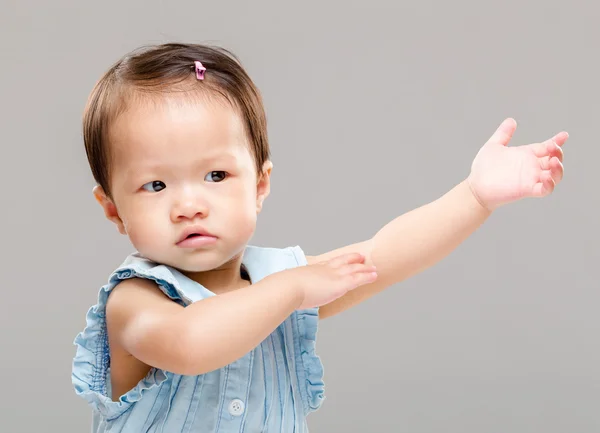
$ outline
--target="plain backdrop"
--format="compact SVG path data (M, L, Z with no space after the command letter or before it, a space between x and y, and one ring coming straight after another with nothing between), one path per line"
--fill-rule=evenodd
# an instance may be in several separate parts
M525 200L498 210L482 228L439 264L343 314L321 323L317 347L325 366L326 402L310 419L311 432L408 432L413 433L600 432L600 328L598 196L599 39L598 8L591 2L506 1L400 2L369 1L243 2L135 0L78 1L2 0L0 7L0 84L2 296L0 303L1 355L0 430L12 433L46 431L89 432L90 410L75 394L70 380L74 336L84 327L85 314L110 273L133 249L105 218L92 196L93 180L86 162L81 132L81 113L92 86L115 59L141 45L174 41L216 43L236 52L262 91L266 105L274 165L272 193L261 216L253 244L280 247L299 244L310 255L369 238L392 218L439 197L467 176L474 155L505 117L514 117L519 125L512 146L543 140L564 129L572 136L565 146L565 179L552 196L542 200Z

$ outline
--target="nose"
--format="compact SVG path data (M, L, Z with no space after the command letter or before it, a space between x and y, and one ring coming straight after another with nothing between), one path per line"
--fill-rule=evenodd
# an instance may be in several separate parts
M176 222L188 219L191 220L195 218L207 218L209 211L208 206L205 200L204 200L196 194L186 193L188 194L183 194L173 207L171 213L171 218L173 222Z

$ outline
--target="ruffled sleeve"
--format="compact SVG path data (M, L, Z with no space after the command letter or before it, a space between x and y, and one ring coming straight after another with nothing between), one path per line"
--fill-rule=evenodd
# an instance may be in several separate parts
M315 411L320 408L324 399L324 384L323 379L324 371L322 363L319 357L316 353L316 340L319 321L318 311L317 307L312 309L300 310L292 314L292 321L294 328L294 346L296 362L296 367L299 384L299 388L304 401L305 407L307 412ZM294 254L299 266L305 266L307 263L306 258L302 250L298 247L294 247L290 249Z
M106 303L111 290L123 280L136 277L154 280L166 295L183 304L176 280L164 267L154 266L149 262L137 257L130 257L124 264L111 275L108 283L100 289L97 304L89 309L86 316L86 325L83 331L76 336L74 343L76 350L72 365L72 381L76 394L84 398L92 408L108 420L114 419L123 413L134 403L140 400L144 394L156 391L167 378L168 373L158 369L152 368L145 377L132 389L120 397L119 401L113 401L110 395L110 357L106 321Z
M324 399L324 387L323 376L324 372L322 363L316 352L316 337L318 325L318 312L316 308L307 310L298 311L296 316L297 332L295 333L297 337L296 345L296 365L302 367L298 372L300 380L300 390L303 396L309 412L317 410L321 405Z

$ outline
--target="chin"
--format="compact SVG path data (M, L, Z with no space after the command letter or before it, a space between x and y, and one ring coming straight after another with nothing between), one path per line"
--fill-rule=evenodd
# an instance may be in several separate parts
M165 264L185 272L194 273L198 273L210 271L219 268L231 260L228 256L223 256L223 254L216 251L203 251L192 257L187 257L184 259L179 260L175 259Z
M197 273L210 271L225 266L243 254L247 244L236 242L236 246L230 245L224 249L225 245L203 249L199 249L194 251L174 251L170 254L164 252L155 254L151 251L137 250L144 256L156 263L169 266L184 272Z

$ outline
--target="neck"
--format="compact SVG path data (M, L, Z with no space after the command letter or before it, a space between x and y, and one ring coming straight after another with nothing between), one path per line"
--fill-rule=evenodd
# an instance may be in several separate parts
M242 266L242 260L243 254L239 254L224 264L217 268L209 271L201 272L185 272L186 276L202 285L214 293L219 294L225 293L240 288L250 285L251 283L243 278L246 272L241 272Z

